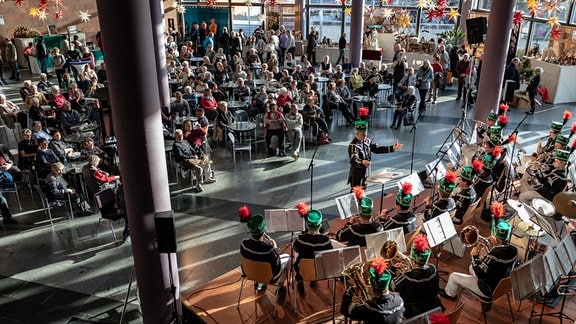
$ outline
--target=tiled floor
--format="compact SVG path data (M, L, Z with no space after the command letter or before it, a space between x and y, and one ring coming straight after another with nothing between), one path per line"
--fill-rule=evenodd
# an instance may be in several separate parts
M29 192L21 191L21 199L25 212L19 212L14 198L8 198L19 224L5 227L0 233L0 322L5 323L47 323L118 322L128 286L133 263L130 244L115 246L110 230L103 225L97 230L98 216L80 217L68 221L62 211L54 211L59 217L53 230L41 210L37 195L32 202ZM204 192L195 195L185 184L176 184L173 167L168 170L178 236L178 263L182 292L188 291L237 267L239 263L238 242L248 234L245 224L238 222L237 209L244 203L248 204L253 213L262 213L265 208L290 208L300 201L310 202L311 174L308 170L314 147L308 143L307 150L296 163L292 158L266 157L260 144L251 164L246 156L233 167L231 154L223 148L215 149L212 157L218 182L204 187ZM459 120L461 112L459 103L455 101L455 89L449 89L429 110L418 126L414 148L407 126L397 132L390 129L391 111L383 112L380 119L373 120L369 132L370 136L380 144L392 144L396 137L405 146L400 152L373 157L372 171L377 171L385 168L401 171L406 175L410 172L412 147L414 151L413 170L420 171L434 158L442 143ZM313 177L313 208L319 208L329 219L337 216L333 199L349 191L346 184L348 167L347 146L353 135L353 128L333 123L331 127L332 144L320 146L314 160ZM548 126L552 120L561 120L563 110L573 108L567 105L546 105L543 109L527 119L519 129L518 140L528 152L533 151L539 138L548 133ZM133 286L125 322L137 323L142 321L137 304L136 290ZM17 91L21 85L13 83L0 88L12 101L21 102ZM511 108L509 132L525 117L523 112ZM374 198L382 188L378 185L370 185L367 193ZM273 235L281 245L289 240L289 235ZM385 191L390 192L392 184L386 186ZM116 226L119 233L122 226Z

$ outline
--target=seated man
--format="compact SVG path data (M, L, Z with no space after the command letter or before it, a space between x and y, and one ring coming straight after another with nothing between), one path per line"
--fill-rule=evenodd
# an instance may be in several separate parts
M269 262L272 268L273 275L270 284L279 283L279 286L277 294L281 300L285 298L287 290L284 284L287 276L288 265L290 261L290 256L286 254L278 255L278 247L275 241L265 234L266 224L264 216L257 214L252 216L248 219L247 224L252 237L244 239L241 243L240 252L242 257L253 261L264 262ZM255 288L260 291L266 291L266 283L257 283Z
M387 211L385 211L380 215L383 228L386 230L402 227L404 234L410 233L416 229L416 219L414 213L409 209L413 199L412 190L412 184L406 181L398 191L396 198L395 209L397 213L389 218L387 215Z
M95 155L99 157L101 163L100 167L102 167L108 172L111 168L111 159L107 153L99 147L94 144L94 139L88 137L84 140L83 144L83 148L81 151L81 160L87 160L90 155Z
M414 267L410 270L403 273L394 279L395 285L395 291L399 293L404 302L405 310L404 317L407 319L428 311L437 307L442 307L439 294L439 276L436 267L428 262L432 252L425 234L419 234L414 238L410 252L410 256L413 262Z
M473 248L470 252L472 260L468 274L452 272L446 285L445 290L440 290L440 295L450 299L454 299L460 286L464 287L472 291L479 296L484 298L489 301L500 280L508 276L515 264L518 252L516 247L509 244L512 227L510 223L501 217L504 216L504 208L503 204L499 202L494 202L491 207L494 218L492 222L490 241L492 246L487 255L480 255L480 244ZM491 303L482 303L482 310L486 312L490 310Z
M22 170L32 170L34 165L38 148L37 142L32 139L32 131L26 128L21 131L22 141L19 142L18 147L19 158L18 159L18 167Z
M371 198L366 197L361 199L360 204L360 217L355 216L350 219L351 221L347 223L344 227L337 232L336 237L339 242L348 242L347 245L350 246L358 245L361 247L366 247L366 235L382 231L383 229L381 224L372 220L373 206L373 202Z
M100 162L100 158L96 155L89 155L87 160L88 164L83 167L82 172L86 187L91 195L95 194L101 190L106 186L111 186L113 187L117 185L117 181L121 177L115 176L101 170L98 166Z
M72 133L71 132L70 128L81 123L81 121L79 113L77 110L73 110L70 102L66 101L63 105L63 110L62 110L60 115L62 128L68 134Z
M273 103L269 105L269 111L265 113L264 118L265 136L266 146L268 149L268 156L285 156L284 147L284 134L286 130L286 122L284 116L281 112L277 110L277 105ZM278 138L278 145L273 145L272 140L273 135Z
M52 164L60 161L54 151L48 148L48 141L44 138L39 138L37 142L38 142L38 150L36 154L36 159L35 163L36 169L39 179L43 179L47 177L47 176L51 171Z
M91 210L89 205L81 194L77 193L75 189L70 187L68 183L64 178L62 174L64 166L61 162L57 162L51 165L51 171L46 180L50 195L57 200L67 200L70 194L70 199L75 205L77 213L82 216L88 216L96 213L95 211Z
M53 109L50 109L47 113L40 105L40 100L35 97L30 100L30 105L29 112L28 116L30 121L36 121L46 123L50 127L58 127L59 122L60 121L56 119L56 115Z
M378 323L386 323L393 324L400 323L405 310L403 301L401 297L388 291L392 275L387 269L387 263L383 258L378 257L372 260L368 271L371 290L373 298L360 303L353 303L353 296L357 293L353 287L349 287L343 295L340 312L351 319L363 321L367 324Z
M450 170L445 173L447 174L440 180L439 189L438 187L439 195L439 199L436 199L430 206L430 197L427 197L425 200L428 206L424 212L424 216L427 221L442 214L445 212L451 213L456 207L454 199L450 197L452 193L456 186L455 181L457 177L453 171Z
M44 138L45 139L49 142L52 140L52 136L42 129L42 123L38 121L34 121L33 124L32 135L32 139L36 141L40 138Z
M190 112L190 107L187 101L183 99L182 93L179 91L174 92L175 100L170 103L170 115L173 119L176 117L190 116L191 110Z
M174 134L175 142L174 142L172 151L176 162L185 170L192 170L194 171L197 182L195 189L196 192L203 192L202 184L207 183L213 183L216 181L212 176L211 161L206 156L201 149L192 147L188 141L184 140L182 130L177 129Z
M61 161L67 161L70 159L70 155L74 152L72 145L62 140L61 132L57 129L53 129L50 133L52 140L49 144L49 148L52 149L59 159Z
M285 116L287 128L287 135L290 141L291 139L292 155L294 160L298 160L300 156L299 152L303 134L302 135L303 117L298 111L298 107L294 104L290 104L290 112Z
M5 175L8 180L12 179L12 181L18 181L22 180L23 176L22 172L14 163L14 158L9 149L6 145L0 143L0 176Z
M14 219L13 219L7 200L2 194L0 191L0 210L2 214L3 222L6 225L13 224L17 224L18 222ZM0 229L2 229L1 225Z
M544 171L539 170L535 172L533 176L538 183L530 190L522 192L519 197L520 202L530 204L534 198L543 198L552 201L556 195L564 190L567 184L566 171L566 165L570 157L570 151L564 150L557 150L555 154L555 160L554 158L553 166L550 170Z
M45 73L41 73L39 76L40 80L36 85L38 90L43 93L50 93L51 89L51 87L54 85L49 81L48 80L47 76Z
M472 185L476 178L477 173L481 172L483 168L483 163L478 160L474 160L472 166L465 166L462 168L459 185L461 189L455 196L456 210L454 218L452 219L454 224L458 225L462 224L464 214L465 214L469 206L475 202L478 198L474 189Z
M303 259L314 259L316 251L320 251L332 249L331 241L329 237L320 233L320 228L322 225L322 213L318 210L310 210L306 215L306 223L307 231L297 237L293 244L293 250L299 254L295 260L294 267L296 271L297 288L300 295L304 295L304 286L302 278L299 272L300 266L300 261ZM313 287L315 286L315 282L311 282L309 286Z

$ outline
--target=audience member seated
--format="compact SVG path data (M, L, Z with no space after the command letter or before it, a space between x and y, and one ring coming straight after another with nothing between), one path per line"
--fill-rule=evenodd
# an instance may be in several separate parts
M46 179L46 180L51 198L58 200L67 200L69 195L72 202L74 203L76 211L75 213L81 216L88 216L96 213L96 211L92 210L89 205L81 194L76 192L74 188L70 187L68 183L63 176L64 165L60 162L52 163L51 170Z
M177 163L185 170L191 170L194 172L197 182L195 189L196 192L202 192L203 190L202 184L207 183L213 183L216 181L212 176L211 161L203 152L200 148L196 148L190 145L188 141L184 140L182 130L177 129L174 134L175 141L174 143L172 152Z
M214 82L210 84L210 88L213 98L214 96L215 101L219 103L219 102L224 101L228 101L228 97L227 93L219 89L219 87L217 83Z
M20 116L27 118L26 114L20 111L20 107L11 101L7 100L5 94L0 94L0 113L7 127L11 129L15 129L15 123L20 120Z
M59 122L56 118L55 112L51 109L47 112L40 106L40 102L38 98L32 98L30 102L31 106L30 105L28 117L32 122L37 121L41 123L45 122L48 127L58 127Z
M331 116L331 110L334 109L341 110L342 114L346 120L347 126L353 123L355 119L346 102L336 91L336 85L334 82L330 82L328 86L328 91L327 96L328 106L327 104L328 109L324 113L330 120Z
M170 117L174 118L179 117L190 116L191 112L190 107L187 101L183 99L183 94L179 91L174 92L175 100L170 103Z
M247 110L249 117L253 117L259 114L264 113L268 103L268 96L266 92L266 87L262 86L259 91L260 92L256 93L252 99L252 106Z
M225 142L230 128L235 121L235 117L228 109L228 103L225 101L221 101L218 106L218 114L215 120L214 125L215 125L214 130L213 140L220 142Z
M70 127L80 124L81 120L78 111L72 109L72 106L70 102L66 101L63 105L63 109L60 114L60 120L63 130L68 134L72 133L71 132Z
M294 80L298 82L299 86L300 86L306 81L307 77L306 73L302 71L302 69L301 65L296 65L295 69L294 70L291 75L293 79Z
M290 105L293 101L285 87L281 87L279 91L279 94L276 100L278 108L284 113L288 113L290 110Z
M88 164L83 167L82 172L83 178L85 182L86 187L90 195L94 195L101 190L107 187L115 187L120 177L112 175L102 170L98 166L102 160L96 155L91 155L87 157Z
M65 102L67 101L64 95L60 94L60 87L55 85L51 87L51 94L49 100L49 105L58 112L60 112L63 108Z
M18 159L18 167L22 170L33 170L34 162L36 158L36 154L38 149L38 143L32 139L32 131L26 128L21 131L22 139L18 145L19 158Z
M326 54L323 58L322 62L320 64L320 75L324 77L331 78L333 73L333 70L332 65L330 61L330 57L327 55Z
M299 152L303 134L302 132L303 122L303 117L298 111L296 104L291 104L289 113L285 115L286 122L287 128L287 134L288 138L291 142L292 155L295 161L301 156Z
M284 87L288 88L289 87L292 80L293 80L288 70L284 69L281 73L281 77L278 80L280 84Z
M93 78L89 79L90 83L87 89L86 88L85 96L89 98L98 98L98 89L103 88L104 88L104 85L100 83L99 82L97 78L98 77L91 77Z
M45 179L51 171L51 167L53 163L60 162L59 158L57 156L54 151L48 148L48 141L44 138L39 138L37 142L38 144L38 150L36 154L36 158L35 162L36 172L38 175L39 179Z
M52 139L49 144L49 148L52 149L60 161L65 162L70 160L71 156L74 151L72 145L62 140L62 136L60 130L56 129L52 129L50 133ZM78 155L76 158L80 157Z
M14 181L18 181L22 180L22 172L14 163L14 158L9 149L6 145L0 143L0 168L3 170L8 172Z
M37 84L36 86L39 91L43 93L50 93L51 89L53 85L50 81L49 82L47 76L45 73L41 73L39 76L40 80Z
M36 141L40 138L44 138L48 141L52 141L52 136L42 129L42 125L41 122L35 121L33 123L32 135L32 139Z
M287 70L290 73L295 70L296 65L296 61L293 57L291 53L287 53L285 58L284 61L283 68Z
M21 94L22 101L26 102L25 101L28 95L30 95L32 91L31 89L32 87L32 81L28 80L25 80L23 83L23 87L19 90L20 96Z
M324 115L323 111L315 104L313 98L308 98L303 108L302 113L305 123L312 127L313 136L319 139L324 136L328 139L328 126L326 121Z
M274 93L280 89L281 88L281 84L275 79L274 78L274 73L270 71L266 75L266 80L264 81L264 85L268 93Z
M39 92L37 86L35 85L31 85L30 92L26 97L25 100L25 105L28 110L32 107L32 99L36 98L38 101L39 105L48 105L48 101L42 92Z
M358 93L362 88L364 84L364 80L363 79L359 73L358 68L352 68L352 73L350 77L350 81L351 90Z
M100 64L100 68L97 72L98 81L105 85L107 84L107 73L105 61Z
M238 86L235 88L233 92L234 96L234 100L242 101L246 101L249 96L250 98L252 90L245 84L245 80L242 78L238 78L236 82Z
M62 76L62 81L60 85L62 90L70 90L72 86L72 85L76 85L75 81L71 76L69 73L64 73ZM67 94L65 93L64 95L66 96Z
M372 219L373 207L373 202L371 198L366 197L361 199L360 206L360 217L354 215L345 226L337 232L336 236L338 241L343 242L347 242L347 246L352 246L357 245L361 247L366 247L366 235L382 231L383 229L382 225L378 222L374 222Z
M413 86L409 86L407 90L407 94L403 97L402 102L397 104L394 112L393 121L390 127L398 130L401 126L403 122L404 118L409 111L412 112L414 109L416 102L415 89Z
M334 73L332 76L332 79L337 80L341 79L345 79L345 74L342 69L342 66L340 65L336 65Z
M284 116L278 109L277 105L274 103L269 104L269 111L265 113L264 121L265 133L266 146L268 151L268 156L285 156L284 147L284 134L286 130L286 124ZM272 137L275 136L279 139L278 140L277 146L272 144Z
M224 66L223 66L222 62L217 62L216 65L216 69L214 75L214 81L218 84L222 84L231 81L231 79L228 73L228 71L224 70Z
M218 104L214 97L213 97L210 89L206 89L205 91L204 89L204 95L201 99L201 107L205 110L213 110L217 108Z
M85 76L83 73L79 73L81 74L78 74L77 87L83 92L81 93L86 93L88 89L90 86L90 80L85 78Z
M236 65L235 70L232 76L232 78L235 82L236 81L240 78L245 79L247 78L247 73L242 69L242 65Z

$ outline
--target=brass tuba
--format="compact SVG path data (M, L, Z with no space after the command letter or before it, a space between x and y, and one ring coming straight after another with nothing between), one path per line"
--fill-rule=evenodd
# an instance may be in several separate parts
M349 266L342 271L342 275L347 277L353 280L358 290L359 290L358 295L362 302L366 301L371 299L369 286L366 281L363 274L364 266L364 262L358 262L360 263L355 263Z
M398 274L400 274L409 271L413 268L411 260L409 257L398 251L398 246L396 242L391 240L387 240L383 245L380 251L380 255L385 259L390 260L396 269Z
M479 255L483 256L488 254L491 248L491 244L489 240L479 234L478 228L472 225L468 225L461 231L460 235L460 239L464 246L468 248L472 248L477 247L480 249Z

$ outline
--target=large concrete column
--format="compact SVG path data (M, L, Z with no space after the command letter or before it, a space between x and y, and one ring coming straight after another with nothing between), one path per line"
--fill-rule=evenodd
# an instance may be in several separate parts
M150 3L153 32L152 36L156 52L155 61L156 59L157 78L159 90L160 107L168 107L170 104L170 91L168 83L168 75L166 66L165 43L165 33L164 10L164 6L162 1L151 0Z
M468 19L472 4L472 1L460 1L460 7L461 5L460 11L460 15L458 20L458 24L459 28L465 32L466 32L467 29L466 24L466 20ZM463 39L462 42L464 41Z
M350 35L348 35L349 39L349 45L350 61L354 67L358 67L362 59L363 26L364 8L364 0L352 0L351 15Z
M482 70L480 78L478 93L474 118L476 120L485 120L490 110L497 108L500 100L500 94L506 61L506 57L509 44L513 16L516 0L499 0L492 2L492 7L488 19L488 27L485 51L483 57Z
M144 323L169 323L173 316L172 308L179 303L179 287L178 266L174 257L172 264L168 264L168 256L158 254L155 229L155 214L171 210L167 171L161 125L159 89L156 64L157 60L153 34L158 26L152 21L158 21L158 16L151 20L152 10L148 1L119 0L97 0L100 24L107 53L108 78L110 87L110 97L113 107L114 121L121 163L121 167L132 239L132 245L139 293ZM174 281L176 300L172 296L170 281Z

